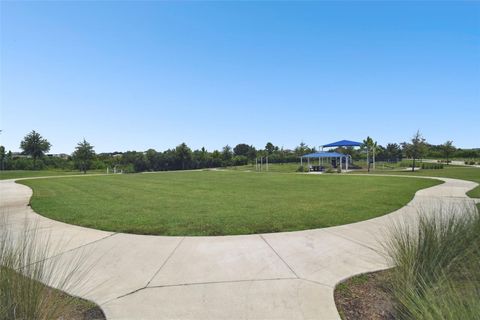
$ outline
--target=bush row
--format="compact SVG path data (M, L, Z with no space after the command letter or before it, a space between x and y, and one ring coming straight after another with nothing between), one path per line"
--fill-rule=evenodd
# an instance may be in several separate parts
M441 163L422 163L421 165L421 169L443 169L444 167L445 166Z

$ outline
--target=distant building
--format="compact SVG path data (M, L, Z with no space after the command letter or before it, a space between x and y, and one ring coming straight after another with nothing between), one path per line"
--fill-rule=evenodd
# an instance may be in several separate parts
M57 154L48 154L45 156L57 158L68 159L69 155L64 153L61 153Z
M31 156L29 155L22 154L21 152L12 152L12 158L31 158Z

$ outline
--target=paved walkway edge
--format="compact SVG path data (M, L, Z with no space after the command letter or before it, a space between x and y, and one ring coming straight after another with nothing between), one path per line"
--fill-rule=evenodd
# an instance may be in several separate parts
M68 262L81 256L91 268L88 280L81 288L73 288L68 293L96 302L106 312L107 319L339 319L333 296L335 286L340 282L355 275L389 268L380 244L387 236L385 230L392 224L418 215L418 210L447 204L472 203L480 201L466 197L466 192L479 185L473 182L449 178L400 176L404 178L422 178L443 180L443 184L417 191L413 199L405 206L389 214L365 221L322 229L255 235L208 237L183 237L149 236L107 232L66 224L43 217L34 212L28 205L32 193L31 189L12 180L0 180L2 214L7 216L14 232L20 230L25 221L34 222L41 232L48 234L56 249L50 253L50 258Z

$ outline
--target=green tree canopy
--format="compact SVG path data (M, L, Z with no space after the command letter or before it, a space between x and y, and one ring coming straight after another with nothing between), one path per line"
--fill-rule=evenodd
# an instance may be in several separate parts
M85 173L90 168L92 161L95 156L95 153L92 145L90 145L84 138L83 141L78 143L76 148L72 155L73 158L78 168Z
M386 151L385 152L387 160L390 161L395 162L401 160L402 156L401 146L396 143L388 143L386 147Z
M248 145L244 143L240 143L242 144L238 144L234 147L233 152L235 156L241 156L245 157L249 160L251 160L255 159L257 151L256 150L252 145Z
M52 145L38 133L33 129L29 134L27 134L21 142L20 147L23 150L23 154L30 155L33 160L33 167L35 168L37 159L43 157L45 153L49 151Z
M278 147L275 146L270 142L268 142L265 147L265 149L269 155L274 154L272 153L278 150Z
M186 165L192 158L192 152L190 148L185 144L187 143L182 143L176 147L175 152L176 158L180 161L182 170L186 169Z
M0 146L0 170L5 170L5 162L7 155L5 151L5 147L4 146Z
M223 147L222 152L222 158L226 163L227 161L227 165L229 165L229 163L233 156L232 153L232 148L228 145L227 145Z
M295 148L294 153L296 156L301 156L308 153L312 153L316 152L316 151L315 147L310 148L309 146L302 141L299 145Z
M364 140L363 140L361 148L362 150L366 150L367 156L367 164L368 172L370 172L370 156L373 156L373 161L375 161L375 154L378 148L377 142L372 139L371 137L367 136L368 137Z
M413 159L412 167L412 171L414 171L415 165L416 160L421 158L424 154L427 148L426 141L424 137L422 135L418 129L417 131L412 138L410 143L406 142L402 143L402 146L407 157L409 157Z
M242 143L236 145L233 150L235 156L248 156L248 155L250 151L250 146L246 144Z
M449 141L451 140L447 141L443 144L441 146L442 151L447 161L447 166L449 163L449 159L452 154L456 151L456 149L453 145L453 141Z

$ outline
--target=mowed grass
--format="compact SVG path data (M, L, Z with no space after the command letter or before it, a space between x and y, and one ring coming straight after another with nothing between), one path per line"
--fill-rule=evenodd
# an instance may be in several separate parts
M420 170L415 172L407 171L403 171L401 172L397 171L393 172L377 170L371 173L382 174L406 175L411 176L424 176L439 177L452 178L466 180L475 182L480 184L480 168L471 167L451 166L445 166L444 169L430 170ZM478 186L466 194L470 197L480 198L480 186ZM355 173L360 173L358 172L352 172Z
M0 180L11 179L25 178L36 177L54 176L73 175L78 175L84 173L77 170L75 171L53 170L7 170L5 171L0 171ZM87 171L87 174L97 173L105 173L105 170L97 170L93 171Z
M403 206L412 199L417 190L442 183L436 180L390 177L333 175L314 175L220 171L188 171L141 174L59 178L20 181L34 190L31 204L34 210L47 217L69 223L110 231L144 234L167 235L224 235L261 233L319 228L349 223L376 217L390 212Z

